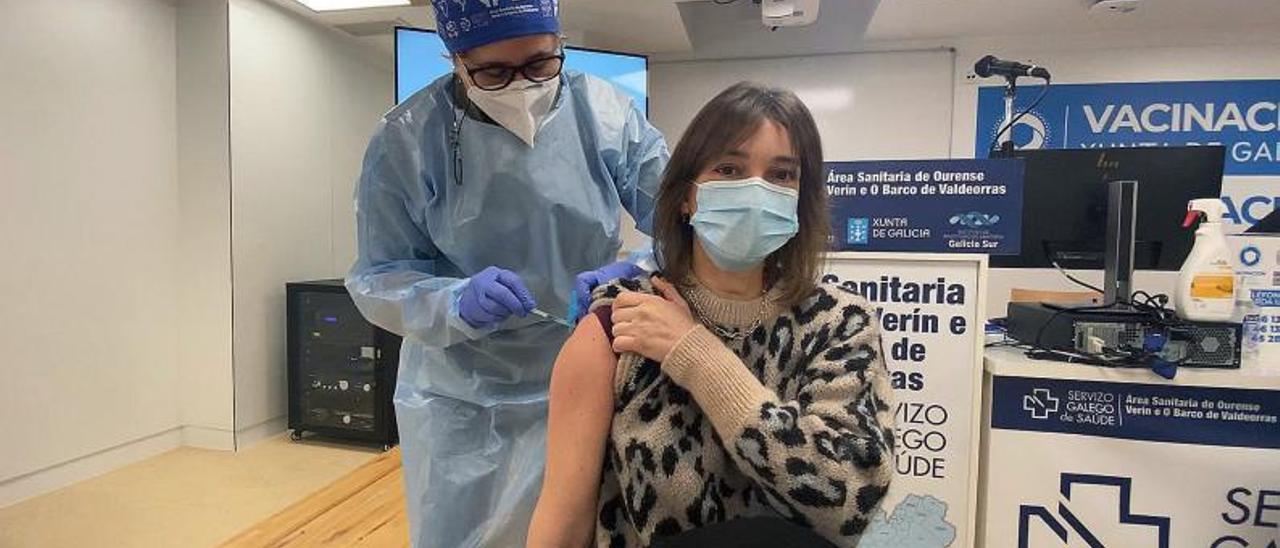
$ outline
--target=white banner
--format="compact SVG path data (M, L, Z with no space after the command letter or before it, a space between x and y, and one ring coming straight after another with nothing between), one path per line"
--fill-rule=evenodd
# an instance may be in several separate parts
M1280 379L1233 372L1217 372L1218 386L1201 386L998 375L991 376L991 428L987 437L984 502L984 543L985 547L1280 548ZM1055 368L1066 378L1074 366L1048 362L1034 367Z
M826 280L867 298L878 309L884 349L894 385L896 434L895 463L897 474L879 512L874 517L861 542L861 548L973 546L976 500L978 427L981 390L981 353L984 339L986 256L980 255L837 253L829 255Z

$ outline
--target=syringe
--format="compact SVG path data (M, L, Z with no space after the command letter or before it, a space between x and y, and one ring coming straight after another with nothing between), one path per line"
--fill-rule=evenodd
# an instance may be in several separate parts
M534 316L553 322L572 329L576 327L575 325L567 320L558 317L538 308L534 308L530 313Z

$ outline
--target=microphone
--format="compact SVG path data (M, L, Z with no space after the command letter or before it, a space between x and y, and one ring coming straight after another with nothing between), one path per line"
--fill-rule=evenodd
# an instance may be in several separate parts
M1046 80L1050 80L1050 74L1045 68L1033 65L1029 65L1013 61L1001 60L992 55L988 55L975 62L974 69L975 73L980 77L1000 76L1011 77L1027 76L1040 78Z

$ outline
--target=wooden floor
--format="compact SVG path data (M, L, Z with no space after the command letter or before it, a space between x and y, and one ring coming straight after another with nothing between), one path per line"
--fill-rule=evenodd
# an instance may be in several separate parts
M377 458L383 452L370 446L334 443L318 438L296 443L283 434L234 451L182 447L7 507L0 508L0 548L80 548L106 546L111 548L214 547ZM4 462L6 448L0 443L0 462Z
M227 541L223 546L236 548L281 547L409 547L408 525L405 510L400 452L398 447L377 457L353 472Z

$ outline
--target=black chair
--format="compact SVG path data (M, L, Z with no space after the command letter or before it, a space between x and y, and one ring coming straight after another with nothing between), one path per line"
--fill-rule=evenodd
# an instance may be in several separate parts
M836 548L835 546L811 530L777 518L743 518L704 527L672 536L655 539L652 548Z

